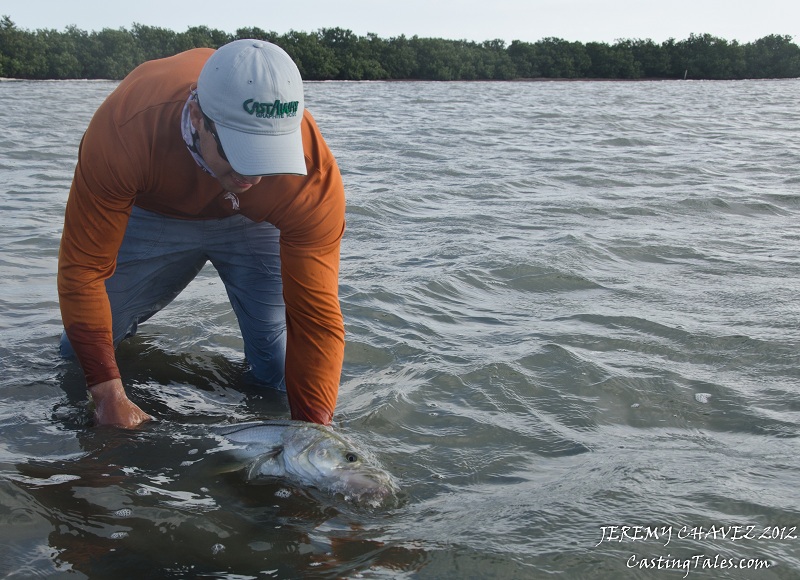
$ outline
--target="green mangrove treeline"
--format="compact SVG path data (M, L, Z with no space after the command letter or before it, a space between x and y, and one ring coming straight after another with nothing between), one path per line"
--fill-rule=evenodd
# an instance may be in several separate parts
M403 36L383 39L374 34L359 36L343 28L324 28L314 32L291 31L282 35L257 28L242 28L231 34L204 26L192 27L179 33L163 28L134 24L130 30L123 28L88 32L71 25L62 31L40 29L35 31L18 28L7 15L0 19L0 77L28 79L120 79L143 61L167 56L195 47L216 47L238 38L260 38L280 45L294 58L304 78L310 80L369 80L392 79L451 80L506 80L522 78L596 78L619 79L659 78L725 79L800 77L800 49L791 36L769 35L746 45L705 34L694 34L682 41L671 39L658 44L650 40L620 40L612 44L599 42L579 43L556 38L547 38L534 42L490 40L480 43L468 41Z

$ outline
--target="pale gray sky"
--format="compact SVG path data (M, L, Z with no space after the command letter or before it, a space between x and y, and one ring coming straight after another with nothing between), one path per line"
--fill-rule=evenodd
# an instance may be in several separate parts
M182 32L189 26L202 25L232 33L238 28L254 26L281 33L291 30L310 32L323 28L342 27L362 36L371 31L384 39L401 35L482 41L493 39L535 41L549 36L582 42L599 41L611 43L620 38L651 39L659 43L669 38L684 39L691 33L707 33L726 39L746 43L770 34L790 35L800 43L800 1L796 0L313 0L278 1L226 0L135 0L123 2L104 0L0 0L0 15L7 15L21 28L62 30L71 23L87 31L131 26L135 22Z

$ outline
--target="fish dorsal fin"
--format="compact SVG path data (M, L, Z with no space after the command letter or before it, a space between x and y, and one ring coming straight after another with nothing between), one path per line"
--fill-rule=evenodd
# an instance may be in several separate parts
M281 457L284 450L283 445L278 445L262 455L250 464L247 471L247 479L254 479L260 476L272 476L279 477L285 475L285 468Z

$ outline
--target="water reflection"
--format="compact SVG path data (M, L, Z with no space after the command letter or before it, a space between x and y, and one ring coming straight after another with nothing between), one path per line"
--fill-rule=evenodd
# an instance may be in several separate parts
M80 417L57 411L64 437L74 437L82 453L67 459L30 460L14 464L13 488L34 508L30 517L41 527L48 523L47 543L56 569L78 571L89 577L105 577L117 573L124 561L126 574L150 577L176 577L188 574L223 574L228 573L295 577L307 570L337 576L376 566L398 567L398 562L415 562L423 559L416 552L383 541L382 521L391 512L375 511L365 512L322 493L278 481L260 485L247 485L239 474L214 472L214 461L204 461L220 445L217 439L203 436L203 423L179 423L165 418L132 431L89 426L88 407L76 389L69 388L71 403L83 411ZM18 511L7 523L23 518Z

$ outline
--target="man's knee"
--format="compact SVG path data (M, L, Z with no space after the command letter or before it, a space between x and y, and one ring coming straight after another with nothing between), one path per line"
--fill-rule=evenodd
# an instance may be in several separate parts
M261 361L252 362L248 360L249 364L249 371L255 381L268 387L276 389L280 391L286 391L285 376L284 367L277 369L274 365L266 364Z
M75 358L76 356L74 349L73 349L65 331L63 331L60 338L59 351L62 358L69 359Z

